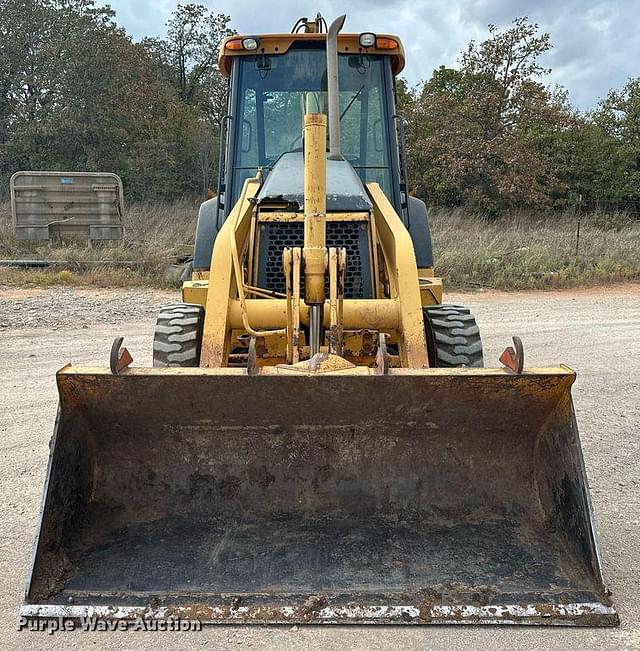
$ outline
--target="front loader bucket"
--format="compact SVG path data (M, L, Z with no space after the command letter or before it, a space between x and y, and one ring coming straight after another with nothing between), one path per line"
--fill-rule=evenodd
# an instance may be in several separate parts
M586 479L570 393L575 374L566 368L531 370L519 376L502 370L466 369L393 370L382 377L365 368L311 375L272 367L251 378L240 369L131 369L115 376L105 370L64 368L59 374L60 409L51 451L41 522L27 594L21 613L25 617L185 618L213 622L258 623L491 623L613 625L619 622L601 578Z

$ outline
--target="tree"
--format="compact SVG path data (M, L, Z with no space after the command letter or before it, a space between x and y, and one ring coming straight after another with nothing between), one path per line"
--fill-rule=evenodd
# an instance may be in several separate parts
M440 67L420 90L414 93L411 130L416 152L414 156L420 167L419 190L432 203L450 205L467 204L492 214L508 207L531 205L542 207L549 205L548 188L556 182L549 177L544 158L537 148L539 132L560 131L567 125L566 97L562 92L548 89L538 79L549 72L538 63L539 57L551 48L548 34L540 34L538 26L518 17L509 29L502 31L490 24L488 40L478 44L472 41L461 56L459 69Z
M7 192L9 176L18 169L110 170L122 175L129 198L171 198L186 194L205 194L216 172L219 144L218 123L227 111L227 84L217 66L218 49L224 38L233 33L228 15L214 13L201 4L180 4L168 20L166 37L135 42L116 24L114 11L91 0L0 0L0 195ZM406 118L410 185L431 204L468 206L492 214L518 206L550 208L573 203L581 195L585 200L640 201L640 78L630 80L621 90L611 90L595 111L583 114L571 108L565 90L547 87L542 81L548 72L538 60L551 47L549 37L525 18L519 18L505 31L489 25L488 39L480 43L471 42L461 54L457 68L438 67L427 82L410 89L401 79L396 86L397 111ZM277 115L280 106L275 98L267 109Z
M178 86L168 67L158 61L156 54L144 45L134 43L114 21L114 13L109 7L99 7L91 0L5 0L0 6L0 179L5 189L10 174L18 169L110 170L122 175L129 197L171 197L206 190L215 158L209 155L209 148L215 148L213 130L207 113L209 103L204 94L206 76L218 74L204 59L204 23L197 29L185 25L183 38L177 35L176 16L173 20L175 38L180 40L180 60L185 67L184 86ZM193 5L178 9L178 15L193 15ZM193 44L185 36L190 33L195 35ZM172 42L168 40L167 51L171 51ZM213 62L215 53L207 53Z
M155 60L160 74L174 87L178 97L182 103L196 109L200 118L191 135L197 136L190 140L190 147L181 154L181 170L192 178L200 179L200 188L203 193L211 186L218 159L219 135L219 125L226 112L227 92L227 83L220 73L217 63L218 52L224 39L235 33L229 26L230 16L209 11L205 5L191 3L178 6L167 23L167 37L163 39L144 39L142 44Z
M96 39L103 41L109 36L122 38L122 34L113 21L114 12L107 7L96 8L91 0L32 0L28 2L17 0L6 0L0 8L0 32L2 43L1 60L3 84L3 113L4 167L32 168L51 167L50 161L58 155L70 122L80 129L84 126L74 111L78 108L71 100L69 91L74 79L74 72L85 58L87 47ZM61 166L74 158L67 151L56 163ZM90 100L95 83L84 88L83 95ZM91 80L99 79L95 67Z
M619 183L620 187L619 193L622 199L640 200L640 77L628 81L621 91L610 90L607 96L600 104L599 109L593 114L593 121L610 139L613 158L617 164L616 168L620 173Z
M190 3L185 5L178 5L167 23L167 37L163 39L144 39L143 44L155 54L169 78L178 90L181 100L189 104L201 103L207 107L211 100L211 81L220 76L217 65L217 57L223 39L235 33L229 26L230 16L210 12L205 5Z

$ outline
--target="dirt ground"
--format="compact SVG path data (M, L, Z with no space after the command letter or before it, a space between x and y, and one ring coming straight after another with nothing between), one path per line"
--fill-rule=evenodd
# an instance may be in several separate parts
M157 306L177 299L174 293L117 290L84 291L67 289L23 290L0 288L0 524L0 646L4 648L149 648L270 648L499 649L640 649L640 467L638 463L640 432L640 285L560 292L449 294L449 302L464 302L475 311L483 334L486 366L497 365L498 355L515 333L523 337L529 366L566 363L578 372L574 395L597 522L606 583L611 589L623 623L619 629L550 629L515 627L231 627L213 627L198 633L29 633L16 631L17 609L22 598L56 408L55 371L67 362L108 364L109 346L114 336L122 333L137 365L150 364L151 335Z

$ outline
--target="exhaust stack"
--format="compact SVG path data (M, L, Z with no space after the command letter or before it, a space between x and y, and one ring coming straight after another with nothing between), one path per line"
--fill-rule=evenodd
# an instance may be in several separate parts
M330 25L327 36L327 80L328 102L329 140L330 148L329 158L332 160L341 160L340 131L339 91L338 70L337 36L343 26L346 19L346 15L342 15L335 19Z

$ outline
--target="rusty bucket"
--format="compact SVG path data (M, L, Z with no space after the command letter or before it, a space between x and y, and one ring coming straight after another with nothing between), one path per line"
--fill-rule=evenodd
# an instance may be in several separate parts
M241 369L130 369L116 376L107 370L65 368L58 375L60 408L52 446L39 531L22 615L26 617L193 618L212 623L491 623L613 625L619 622L602 581L586 479L570 391L575 375L565 367L529 370L520 375L497 369L459 369L393 370L379 377L365 368L310 376L271 368L251 378Z

